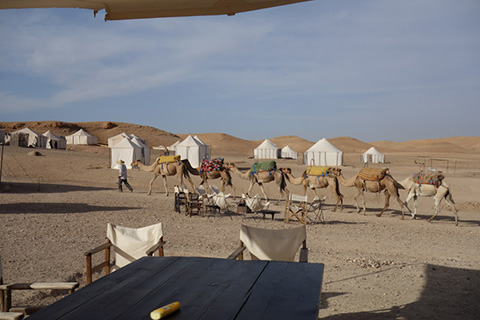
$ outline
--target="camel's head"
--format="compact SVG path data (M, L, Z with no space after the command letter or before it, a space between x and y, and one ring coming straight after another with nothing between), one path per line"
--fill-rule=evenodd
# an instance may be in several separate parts
M331 168L329 168L329 172L333 175L336 176L340 176L342 174L341 171L342 169L341 168L333 167Z
M134 167L138 167L138 165L140 161L141 160L135 160L135 161L131 163L131 167L134 168Z
M279 170L282 172L286 174L291 174L292 171L291 168L280 168Z
M235 164L231 162L228 162L224 164L224 167L228 169L231 169L235 167Z

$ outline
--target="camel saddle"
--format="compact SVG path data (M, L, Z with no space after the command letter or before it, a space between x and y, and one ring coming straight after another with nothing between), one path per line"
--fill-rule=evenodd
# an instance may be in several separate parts
M173 156L161 156L158 158L158 162L159 164L163 163L178 162L179 162L181 158L180 155L177 155Z
M437 188L442 184L442 180L446 177L443 174L432 172L431 173L427 172L420 171L414 174L413 175L413 181L418 184L420 185L425 184L433 185Z
M359 177L363 179L364 180L375 181L379 181L383 179L387 174L387 169L367 168L363 168L359 173Z
M306 171L305 177L312 176L328 176L330 173L329 168L330 170L330 167L322 166L310 166Z
M256 173L261 171L265 171L276 170L277 166L275 161L271 160L272 161L267 161L260 163L254 163L252 166L250 171L253 173Z
M219 171L224 167L224 159L222 158L216 158L214 159L210 159L212 160L206 159L202 160L202 162L200 166L200 172L204 172Z

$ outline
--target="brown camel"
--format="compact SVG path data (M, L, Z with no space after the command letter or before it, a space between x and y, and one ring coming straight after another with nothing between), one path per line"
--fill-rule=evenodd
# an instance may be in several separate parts
M325 188L329 187L330 189L337 199L335 207L332 211L335 212L340 202L341 212L343 209L343 196L340 191L339 184L337 177L331 173L331 168L326 176L323 176L307 174L307 170L304 171L300 177L294 177L291 173L291 168L285 168L281 170L287 175L288 179L292 184L297 185L302 185L304 189L304 196L307 192L307 187L313 190L316 196L318 196L318 189Z
M230 186L233 191L233 198L235 201L236 195L236 188L232 183L232 179L229 170L224 166L219 169L221 170L205 171L200 172L199 168L193 168L188 160L183 160L186 168L190 174L199 176L202 180L201 185L205 185L205 188L208 192L209 188L208 180L221 179L222 183L221 191L224 193L225 191L225 186Z
M408 203L413 197L414 201L414 210L411 214L414 220L416 215L417 209L417 200L418 196L429 197L433 197L435 204L435 213L432 217L427 220L430 222L437 216L440 211L440 204L443 199L445 199L446 203L450 206L455 216L455 225L458 226L458 212L455 205L451 192L447 184L442 179L441 184L437 186L430 184L421 184L415 183L413 177L411 176L404 180L398 182L407 190L407 197L404 203L408 209Z
M250 193L254 185L258 184L264 196L266 201L268 202L268 197L265 192L263 187L263 183L267 183L275 180L280 193L280 197L277 203L282 199L285 193L290 193L286 187L286 182L287 178L285 174L282 170L274 169L264 171L254 172L250 170L242 172L236 167L234 163L228 163L224 166L229 170L237 174L241 178L250 181L250 185L247 192L247 195L251 196Z
M400 189L404 189L404 187L397 182L388 172L381 180L365 180L360 175L361 171L349 179L345 179L340 168L334 168L333 172L337 176L339 183L347 187L356 187L358 192L354 198L358 213L361 212L357 199L360 194L363 198L363 214L366 215L366 201L364 192L378 193L384 190L385 198L385 205L381 212L376 215L380 217L389 206L390 197L392 196L396 199L400 206L402 211L402 219L404 219L404 210L405 208L410 211L400 199L398 191Z
M168 196L169 192L167 184L167 176L172 176L176 175L179 179L180 186L184 186L183 178L185 177L191 186L192 190L196 190L195 189L193 182L189 176L185 164L181 161L170 162L160 163L160 165L156 159L152 165L148 166L144 165L140 160L137 160L131 164L132 168L137 166L140 170L148 172L153 172L154 176L150 182L149 185L148 195L151 195L153 182L160 175L163 177L166 196Z

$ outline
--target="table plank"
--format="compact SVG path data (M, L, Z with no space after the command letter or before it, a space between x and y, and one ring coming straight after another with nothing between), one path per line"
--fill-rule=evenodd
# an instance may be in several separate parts
M288 262L278 262L269 264L252 290L251 295L239 314L236 319L240 320L265 319L317 319L324 265L323 264ZM301 314L298 310L302 310Z

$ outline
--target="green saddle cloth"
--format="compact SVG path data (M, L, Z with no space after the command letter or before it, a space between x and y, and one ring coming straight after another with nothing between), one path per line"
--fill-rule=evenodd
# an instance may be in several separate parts
M267 171L276 169L276 162L272 160L271 161L267 161L260 163L254 163L251 168L251 172L255 173L261 171Z

